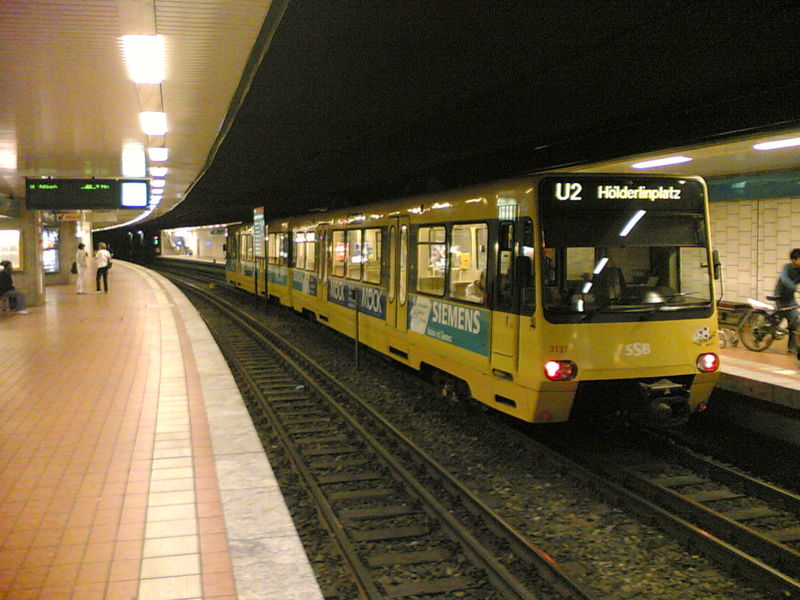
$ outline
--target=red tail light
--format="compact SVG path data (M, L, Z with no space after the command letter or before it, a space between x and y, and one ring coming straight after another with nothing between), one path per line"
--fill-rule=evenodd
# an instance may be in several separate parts
M698 356L696 363L698 369L704 373L716 371L720 365L719 357L714 353L705 353Z
M576 377L578 369L575 363L571 361L560 361L550 360L544 366L545 375L552 381L563 381L570 380Z

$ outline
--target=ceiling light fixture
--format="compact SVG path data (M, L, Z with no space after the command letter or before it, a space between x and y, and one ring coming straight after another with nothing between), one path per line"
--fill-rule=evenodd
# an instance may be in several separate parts
M154 111L145 111L140 113L139 114L140 122L142 130L146 135L158 136L166 134L167 128L166 114L164 112Z
M151 180L151 187L158 189L161 188L164 188L166 184L166 181L162 179L155 179Z
M163 177L167 175L168 171L168 167L150 167L149 172L152 177Z
M152 147L148 149L148 156L152 162L163 162L168 160L169 152L167 148L161 147Z
M138 84L159 84L163 81L165 73L165 63L164 38L160 35L125 35L121 37L124 59L130 79Z
M671 156L673 157L668 157L640 162L632 164L632 168L639 169L645 169L671 165L684 163L693 160L689 157L681 156Z
M760 143L753 145L753 149L760 150L768 150L777 149L796 146L800 146L800 137L795 138L786 139Z
M132 142L127 142L123 144L122 153L122 173L124 177L144 177L146 172L146 164L143 144Z

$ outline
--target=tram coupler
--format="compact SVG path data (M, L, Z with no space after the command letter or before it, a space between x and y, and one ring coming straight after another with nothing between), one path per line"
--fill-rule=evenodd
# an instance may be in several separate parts
M645 402L645 409L647 417L659 426L675 426L687 421L690 414L690 392L688 387L665 378L651 383L639 382L639 390Z

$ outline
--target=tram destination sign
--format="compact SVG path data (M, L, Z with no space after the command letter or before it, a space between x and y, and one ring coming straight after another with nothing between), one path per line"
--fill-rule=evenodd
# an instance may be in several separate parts
M125 209L142 210L148 207L149 189L149 181L141 179L56 179L26 178L26 205L28 209L47 210L108 210Z
M673 211L677 210L702 211L704 204L704 186L696 178L638 177L591 175L568 175L556 177L550 177L543 179L540 185L540 196L552 210L579 210L584 209L605 210L618 207L652 210L662 210Z

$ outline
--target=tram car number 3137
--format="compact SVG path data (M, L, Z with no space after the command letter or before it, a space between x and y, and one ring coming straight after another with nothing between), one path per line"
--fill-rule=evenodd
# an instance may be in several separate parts
M329 211L265 221L255 244L253 224L229 226L226 267L229 283L289 307L431 377L443 397L450 402L472 399L527 422L552 423L603 414L668 426L685 422L692 414L704 410L719 374L717 314L713 291L718 262L709 241L707 187L701 178L612 174L545 174L358 207L358 211Z

